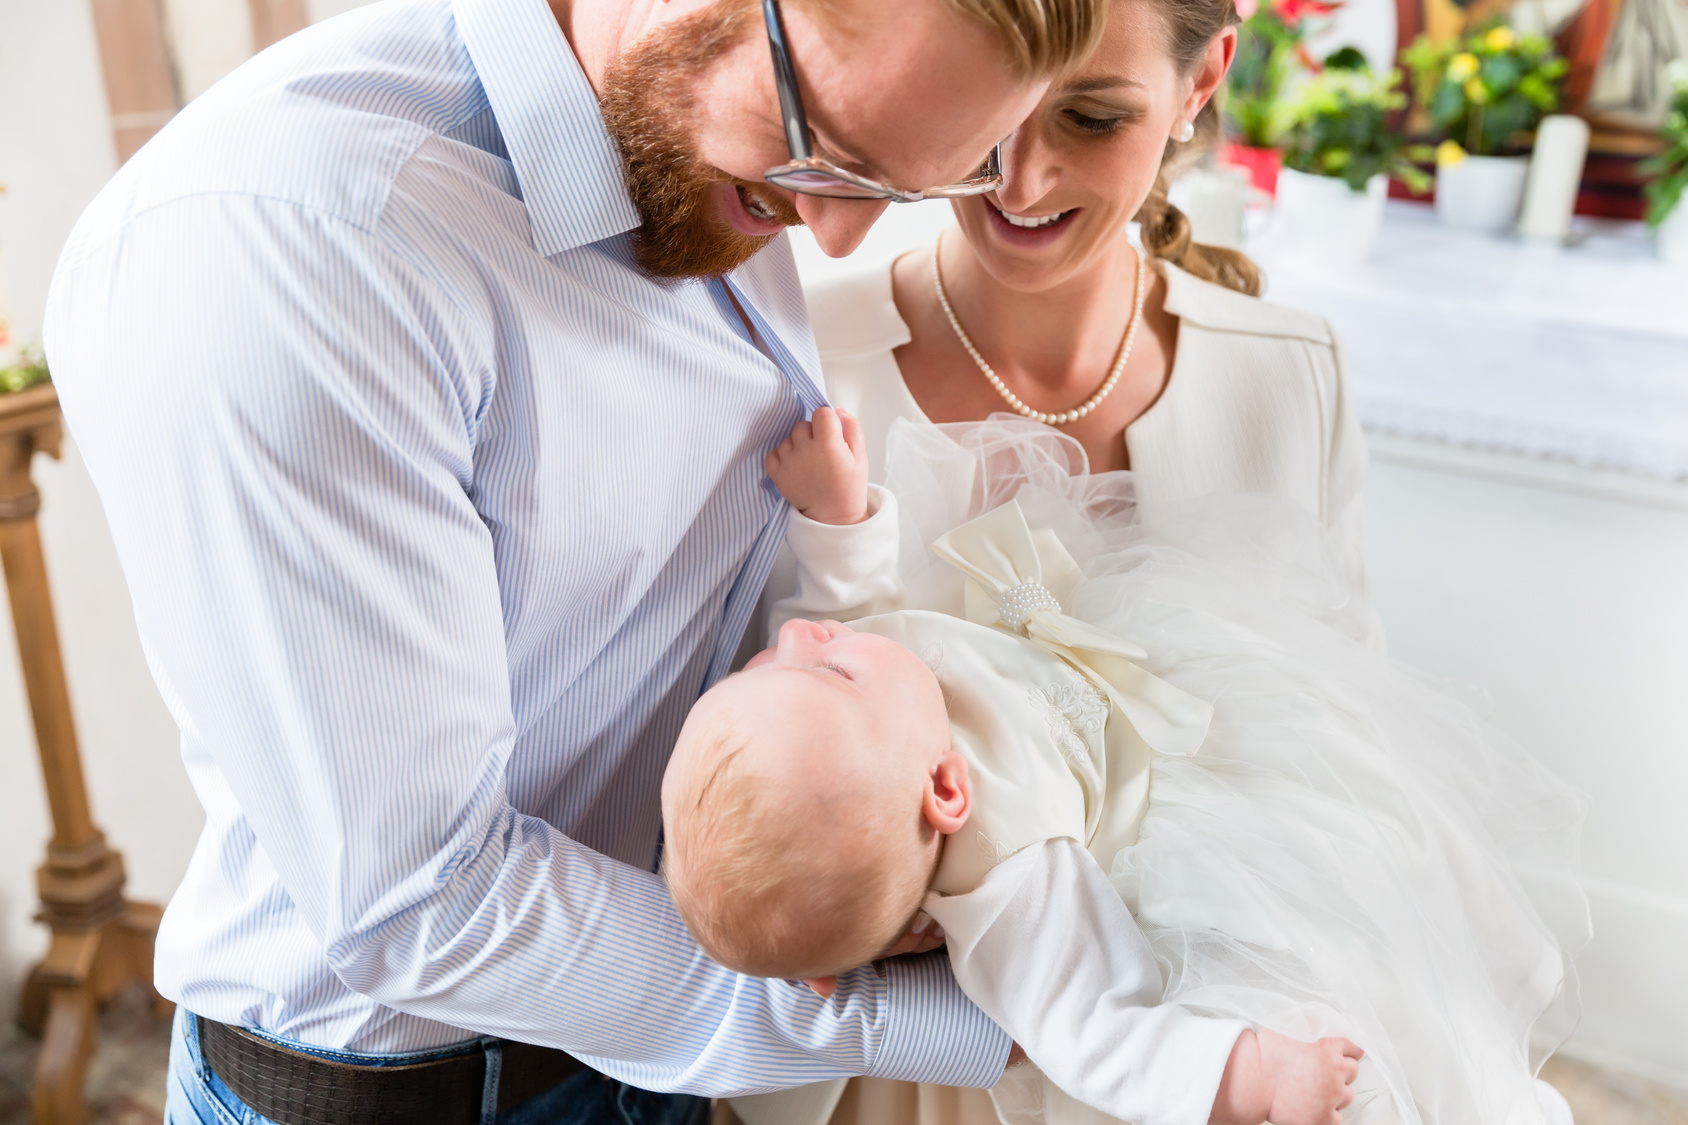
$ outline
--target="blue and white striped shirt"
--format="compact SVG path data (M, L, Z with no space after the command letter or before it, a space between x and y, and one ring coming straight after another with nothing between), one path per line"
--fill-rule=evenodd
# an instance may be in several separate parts
M691 941L655 874L661 771L689 704L727 667L784 529L784 505L762 476L762 457L820 397L817 359L789 249L782 239L724 283L655 284L630 265L628 235L638 222L591 90L542 0L390 0L311 29L258 56L184 111L119 173L78 224L53 280L46 340L65 411L105 503L156 682L183 732L183 756L209 822L158 938L157 985L193 1012L312 1044L370 1053L415 1051L487 1033L562 1047L639 1086L720 1094L861 1073L981 1086L995 1080L1008 1042L957 990L941 957L854 972L830 1004L795 984L741 977L712 964ZM730 285L775 360L755 348L727 297Z

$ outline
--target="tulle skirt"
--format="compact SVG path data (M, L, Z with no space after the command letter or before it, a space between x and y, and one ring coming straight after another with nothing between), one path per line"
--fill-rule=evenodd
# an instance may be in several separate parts
M1215 706L1213 728L1198 755L1156 758L1141 839L1112 858L1110 876L1153 944L1166 982L1164 1000L1307 1040L1335 1034L1353 1039L1367 1052L1347 1122L1447 1125L1522 1125L1543 1122L1533 1073L1577 1022L1577 993L1572 956L1588 939L1588 911L1574 872L1585 801L1485 720L1481 695L1404 667L1362 643L1371 614L1362 591L1352 590L1319 522L1292 502L1268 495L1229 495L1166 503L1140 498L1130 472L1087 475L1080 446L1048 428L1001 416L980 424L893 427L887 443L887 484L900 499L903 567L914 607L961 611L961 578L927 550L938 534L1013 498L1034 526L1054 529L1088 574L1066 610L1146 648L1149 670Z

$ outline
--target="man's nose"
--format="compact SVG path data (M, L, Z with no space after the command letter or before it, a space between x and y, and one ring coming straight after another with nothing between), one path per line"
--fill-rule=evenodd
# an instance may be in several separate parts
M888 202L881 200L846 200L800 195L796 199L796 208L824 253L831 257L842 257L856 249L874 223L885 212Z

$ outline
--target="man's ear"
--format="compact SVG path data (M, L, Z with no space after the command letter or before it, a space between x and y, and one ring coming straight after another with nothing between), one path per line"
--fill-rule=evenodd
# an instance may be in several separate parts
M940 834L949 835L960 829L969 815L971 806L969 774L966 760L957 752L952 750L941 757L932 769L923 794L922 812L927 823Z

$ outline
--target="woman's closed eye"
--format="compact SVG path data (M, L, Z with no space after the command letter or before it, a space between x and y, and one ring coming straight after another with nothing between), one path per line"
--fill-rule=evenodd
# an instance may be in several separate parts
M1067 110L1066 115L1069 122L1084 132L1096 135L1105 135L1115 133L1126 118L1120 115L1095 116L1075 110Z
M839 665L831 663L823 663L818 667L836 674L849 681L853 682L854 678L846 669Z

